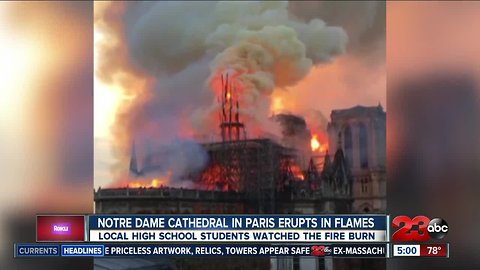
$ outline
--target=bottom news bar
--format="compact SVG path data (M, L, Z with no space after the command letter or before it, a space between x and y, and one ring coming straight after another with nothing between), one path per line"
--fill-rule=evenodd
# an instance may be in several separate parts
M117 257L140 256L196 256L200 257L209 256L304 256L320 257L327 256L333 257L370 258L385 258L389 256L389 244L374 244L263 244L259 245L251 244L247 245L241 244L201 244L193 245L169 244L165 245L159 244L51 244L15 244L15 252L14 256L18 258L33 257L50 257L54 256L65 257Z
M449 258L449 243L443 243L441 244L394 244L393 247L393 257L442 257Z

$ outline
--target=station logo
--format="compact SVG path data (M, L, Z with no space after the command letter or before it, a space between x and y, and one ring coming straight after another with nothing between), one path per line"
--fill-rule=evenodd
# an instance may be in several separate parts
M422 242L430 240L431 238L436 240L443 239L447 234L449 230L449 227L446 221L441 218L436 218L430 219L425 216L417 216L412 219L407 216L398 216L393 219L392 224L392 228L399 228L392 234L392 241L413 241Z
M310 255L315 256L327 256L331 255L332 250L331 247L322 245L318 246L316 245L311 247L311 251Z

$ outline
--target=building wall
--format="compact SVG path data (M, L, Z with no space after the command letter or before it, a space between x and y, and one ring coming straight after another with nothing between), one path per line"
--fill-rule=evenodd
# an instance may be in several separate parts
M380 105L376 107L369 107L357 106L349 109L332 111L330 123L328 125L328 129L330 153L334 153L340 147L343 149L351 171L354 180L352 188L353 204L353 212L373 212L375 213L386 212L386 114Z

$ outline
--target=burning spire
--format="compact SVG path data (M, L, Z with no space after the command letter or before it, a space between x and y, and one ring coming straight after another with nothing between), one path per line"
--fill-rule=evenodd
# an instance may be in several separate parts
M242 139L242 134L244 140L246 136L245 125L240 121L239 112L239 103L234 82L230 78L230 82L228 73L224 76L223 74L221 75L222 91L220 103L221 104L220 121L220 125L222 141L238 141Z

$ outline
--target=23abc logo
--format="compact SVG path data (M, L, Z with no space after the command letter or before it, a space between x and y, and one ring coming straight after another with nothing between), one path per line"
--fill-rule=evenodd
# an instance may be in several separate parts
M448 225L446 221L440 218L434 218L430 220L427 216L417 216L411 219L407 216L398 216L393 219L392 224L393 228L400 228L392 234L392 241L416 241L421 242L430 240L430 238L436 239L440 239L444 238L447 234L449 230Z

